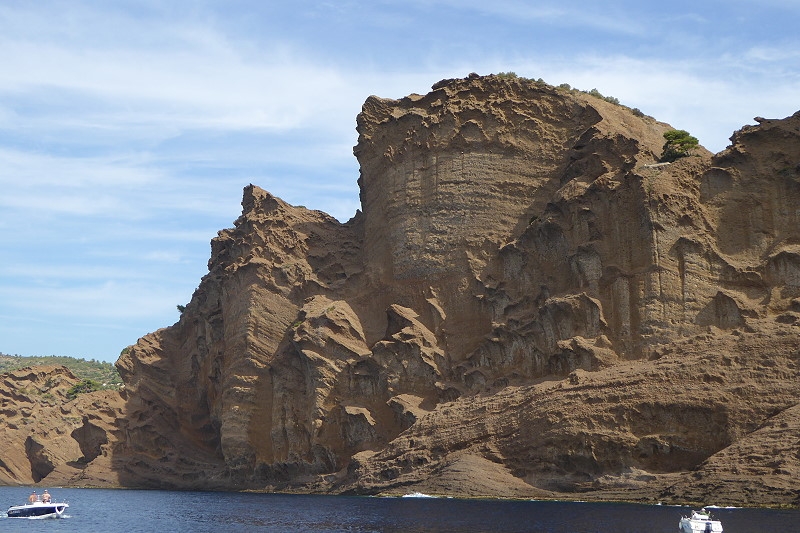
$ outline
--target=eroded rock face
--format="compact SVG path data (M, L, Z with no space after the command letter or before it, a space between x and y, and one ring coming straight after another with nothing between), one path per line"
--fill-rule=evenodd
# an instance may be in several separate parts
M117 361L127 388L124 437L113 445L122 485L192 488L263 489L370 493L415 490L473 496L566 497L679 501L712 499L717 504L798 504L789 480L799 469L800 448L790 432L800 392L797 375L800 347L800 114L743 128L720 155L700 150L695 156L655 167L668 126L604 100L526 80L473 76L437 83L429 94L389 100L370 96L357 120L362 211L344 225L322 213L288 205L255 186L245 187L242 217L213 240L209 270L177 324L144 337ZM108 447L91 422L72 432L84 438L80 453L87 458ZM49 469L47 455L30 446L40 471ZM752 475L760 478L758 491L741 492ZM768 460L768 449L782 450L778 467Z
M472 76L438 83L430 93L392 101L370 96L357 120L362 212L344 225L321 213L289 206L253 185L245 189L242 217L213 241L209 271L178 324L142 339L119 363L130 393L128 417L142 422L128 431L127 449L142 460L135 481L158 469L146 456L168 457L167 465L202 456L207 479L171 480L178 486L293 487L298 490L376 492L404 486L474 495L475 491L537 495L581 492L581 497L694 498L704 494L675 481L709 463L707 490L725 483L715 459L742 462L737 444L797 402L796 369L800 287L800 167L799 116L749 126L734 135L730 148L714 157L705 151L667 166L655 165L669 126L597 98L528 81ZM785 503L789 497L763 490L763 503Z
M66 394L81 381L66 368L58 366L41 366L18 370L0 375L0 406L2 417L0 438L0 484L8 485L41 483L50 486L92 486L96 487L119 486L117 469L120 465L114 463L110 447L120 439L119 422L124 404L124 396L116 391L100 391L82 394L72 399Z

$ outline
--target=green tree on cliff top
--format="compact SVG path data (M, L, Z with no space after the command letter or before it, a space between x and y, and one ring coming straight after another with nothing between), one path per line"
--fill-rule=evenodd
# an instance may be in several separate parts
M684 130L670 130L663 134L666 141L663 147L663 152L660 160L663 162L672 162L680 158L689 156L691 151L699 145L698 139Z

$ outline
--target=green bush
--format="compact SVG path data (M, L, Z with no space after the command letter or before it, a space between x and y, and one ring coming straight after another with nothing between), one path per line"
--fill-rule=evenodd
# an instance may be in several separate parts
M620 105L620 101L618 98L611 96L604 96L600 91L594 88L589 91L581 91L590 95L616 105Z
M692 150L696 148L699 144L699 140L684 130L670 130L663 134L666 141L663 147L663 152L660 161L665 162L672 162L680 158L689 156Z
M73 400L80 394L96 391L102 389L101 385L95 381L90 379L85 379L71 387L67 392L66 395L68 399Z

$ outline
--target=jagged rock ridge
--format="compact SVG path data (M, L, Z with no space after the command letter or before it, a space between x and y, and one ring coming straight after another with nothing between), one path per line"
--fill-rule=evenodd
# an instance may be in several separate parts
M699 153L668 166L655 166L668 126L602 99L525 80L472 76L438 83L430 93L391 101L370 96L357 120L362 211L344 225L321 212L290 206L255 186L245 188L242 216L213 240L209 270L177 324L144 337L117 361L128 391L123 431L115 449L121 485L371 492L422 490L460 495L539 496L684 501L714 495L716 504L797 504L790 480L798 468L797 420L800 301L800 114L743 128L721 154ZM778 467L767 449L786 450Z

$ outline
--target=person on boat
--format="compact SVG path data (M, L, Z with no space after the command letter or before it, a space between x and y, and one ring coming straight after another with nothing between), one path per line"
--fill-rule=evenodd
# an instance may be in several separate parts
M37 501L38 498L36 494L36 491L33 491L31 495L29 496L28 500L31 504Z
M47 490L44 490L44 492L42 495L42 499L43 503L50 503L51 501L51 496Z

